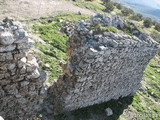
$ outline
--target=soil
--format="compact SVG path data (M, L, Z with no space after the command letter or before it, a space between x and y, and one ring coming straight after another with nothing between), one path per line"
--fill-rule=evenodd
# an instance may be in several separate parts
M87 14L92 15L95 13L87 9L80 8L76 6L73 5L72 2L65 1L49 0L0 0L0 19L2 19L7 16L10 17L20 20L24 20L37 19L41 17L47 17L55 15L55 13L59 12L60 11L73 12L77 13L79 12L83 14Z

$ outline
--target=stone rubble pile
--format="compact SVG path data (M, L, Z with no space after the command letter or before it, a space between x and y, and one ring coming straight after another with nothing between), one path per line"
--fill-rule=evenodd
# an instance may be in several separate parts
M141 87L141 81L143 76L143 72L149 62L154 56L158 48L158 43L154 41L151 37L144 33L140 32L139 35L131 36L121 31L116 33L103 31L98 31L92 28L100 25L104 27L110 26L114 27L118 29L123 29L127 20L117 16L110 16L103 14L98 14L94 16L89 20L85 20L78 22L75 26L73 33L67 43L67 52L70 57L68 62L64 68L64 75L60 76L59 80L55 82L50 90L50 94L53 94L54 96L52 103L55 114L67 111L69 111L108 101L112 99L116 99L127 96L135 94L137 90Z
M31 119L33 114L34 115L35 115L40 103L43 101L44 91L43 83L45 79L45 73L43 72L39 72L38 69L38 64L36 58L35 58L33 53L30 49L34 43L31 39L28 38L28 35L25 30L27 28L19 22L7 18L1 22L0 23L0 116L1 116L6 120L26 120L27 118Z
M70 36L72 32L74 29L75 24L73 22L69 22L67 21L62 24L61 32L66 34L66 35Z

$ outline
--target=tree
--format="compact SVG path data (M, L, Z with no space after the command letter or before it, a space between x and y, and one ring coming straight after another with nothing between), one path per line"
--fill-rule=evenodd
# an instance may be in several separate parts
M143 23L145 27L147 27L148 28L152 26L152 19L150 18L145 18Z
M160 32L160 23L158 23L155 25L155 29Z
M143 15L139 13L137 14L136 14L138 18L142 20L143 16Z
M135 13L134 12L132 9L124 7L121 11L124 16L128 16Z

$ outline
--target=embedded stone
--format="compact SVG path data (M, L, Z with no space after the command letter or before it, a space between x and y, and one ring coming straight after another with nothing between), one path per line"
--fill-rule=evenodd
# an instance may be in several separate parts
M106 110L105 108L105 111L108 117L109 116L113 115L113 112L111 108L107 108Z
M5 79L1 79L3 80L0 80L0 85L2 86L6 85L10 83L10 80Z
M0 33L0 44L5 45L10 45L14 42L13 35L9 32L4 32Z
M0 47L0 52L7 52L12 51L17 47L14 45L10 45L8 46Z

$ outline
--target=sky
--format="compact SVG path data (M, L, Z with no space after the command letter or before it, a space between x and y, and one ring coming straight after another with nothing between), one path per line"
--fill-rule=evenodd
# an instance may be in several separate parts
M160 0L133 0L134 3L145 5L155 8L160 9Z

